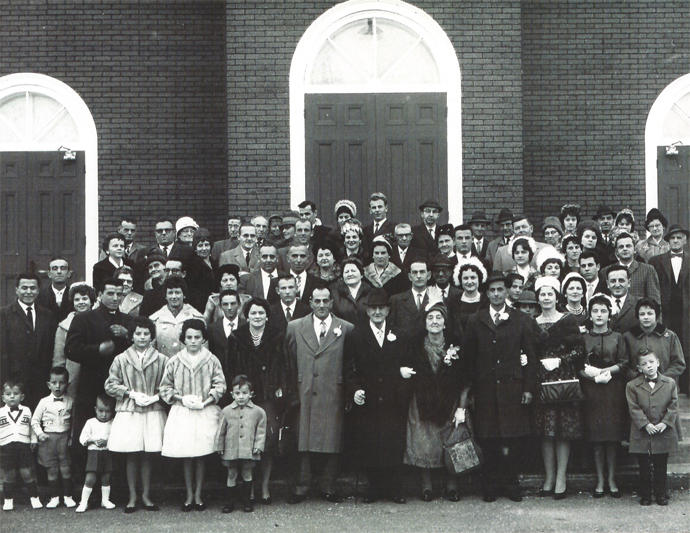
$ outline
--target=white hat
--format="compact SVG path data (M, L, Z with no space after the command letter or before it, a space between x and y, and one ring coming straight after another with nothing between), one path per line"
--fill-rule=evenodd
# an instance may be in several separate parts
M553 288L556 292L560 294L560 286L559 282L557 278L552 276L541 276L536 280L535 285L534 292L537 293L543 287L549 287Z
M196 231L199 227L192 217L185 216L177 220L176 225L176 234L180 232L182 229L190 227L194 228Z
M559 261L562 268L566 262L565 257L561 254L552 246L545 246L537 255L536 260L536 264L539 271L541 271L541 267L547 260L551 259L555 259Z

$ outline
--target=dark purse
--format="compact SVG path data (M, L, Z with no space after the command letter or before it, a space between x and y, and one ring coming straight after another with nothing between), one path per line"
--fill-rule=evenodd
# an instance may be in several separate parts
M441 436L443 440L444 458L444 464L451 475L466 474L478 469L484 464L484 457L481 449L474 438L469 417L469 413L466 413L466 421L456 427L451 420L442 430Z
M565 380L560 380L541 383L541 387L539 401L544 404L550 404L567 402L580 401L584 399L580 383L578 379L569 379Z

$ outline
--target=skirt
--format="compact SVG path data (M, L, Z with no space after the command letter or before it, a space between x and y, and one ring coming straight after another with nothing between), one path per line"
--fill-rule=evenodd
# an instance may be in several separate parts
M162 410L152 410L144 412L119 411L114 418L108 443L109 450L122 453L143 452L161 452L163 444L163 437L166 421L166 413Z
M416 397L413 397L408 413L407 436L407 446L402 463L423 468L442 468L444 465L443 442L441 434L443 428L431 422L424 421L420 419L416 401Z
M201 457L211 454L215 451L215 438L219 425L221 409L216 405L209 405L201 410L190 410L177 401L171 408L165 428L163 440L162 456L184 458Z
M112 458L112 453L108 450L88 450L87 455L87 461L85 469L85 472L109 473L113 471Z

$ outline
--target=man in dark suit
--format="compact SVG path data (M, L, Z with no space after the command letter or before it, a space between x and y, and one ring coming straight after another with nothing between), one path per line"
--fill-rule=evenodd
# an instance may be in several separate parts
M426 199L419 207L420 215L422 219L422 223L416 226L412 227L413 236L411 246L422 251L429 257L437 251L436 241L437 223L443 210L437 200L433 199Z
M40 290L36 303L52 312L57 322L59 323L66 318L70 311L72 311L72 306L69 297L69 288L68 281L72 274L67 259L60 257L54 257L49 264L48 277L52 283L47 287L45 287Z
M428 264L424 261L419 261L412 263L408 276L412 285L411 289L391 297L391 308L389 316L389 320L392 327L397 331L403 332L406 335L412 335L422 329L423 325L420 318L423 314L425 307L429 301L427 290L427 285L431 275Z
M223 319L214 321L208 328L209 338L209 349L219 360L224 370L229 369L227 357L228 338L233 332L246 323L246 319L243 315L239 313L240 305L240 298L238 292L234 290L228 289L222 291L219 295L219 299L220 307L223 313ZM226 375L226 381L232 380L233 376Z
M144 284L147 277L145 269L145 264L147 252L147 247L142 244L135 242L137 227L137 222L132 216L122 217L119 227L117 231L125 237L125 249L124 258L129 260L132 263L134 272L134 291L139 293L143 292Z
M308 248L303 245L293 245L288 248L287 258L288 272L296 279L298 299L305 303L309 302L310 295L315 287L324 285L317 278L306 271L306 267L308 260ZM268 300L271 304L277 303L277 279L273 278L269 289Z
M314 238L314 227L309 219L305 218L295 222L294 227L294 234L291 243L283 247L278 249L278 253L280 260L278 267L282 271L286 272L290 269L288 257L290 247L294 245L306 247L307 254L304 269L308 271L314 263L315 259L312 242L316 242Z
M635 312L635 307L639 298L633 296L629 294L630 280L628 271L626 267L619 264L615 264L610 267L606 274L607 286L612 299L613 299L612 314L609 325L612 330L622 334L628 331L632 327L639 323L638 318Z
M584 250L579 257L580 273L585 279L586 283L586 299L588 303L592 296L599 293L604 294L610 294L605 280L600 275L600 270L601 266L599 257L593 250Z
M309 220L312 229L311 234L311 238L314 243L319 243L326 239L331 232L333 228L322 225L320 220L318 218L318 214L316 204L310 200L306 200L298 204L299 214L302 221Z
M271 306L271 313L270 320L273 326L285 333L288 323L293 320L304 317L311 312L311 307L298 299L297 298L297 289L295 279L291 274L283 274L278 277L276 286L274 292L278 295L279 301Z
M410 244L413 238L412 229L410 225L405 223L400 223L395 226L394 233L397 243L397 245L392 246L392 251L390 261L405 273L409 273L409 268L412 263L418 261L426 261L426 254L422 251L416 248L412 248Z
M475 396L474 420L476 425L476 435L482 442L482 448L486 456L486 466L483 476L484 502L494 502L498 493L502 489L512 501L522 500L517 473L517 457L511 457L511 450L516 448L520 438L530 435L530 404L537 385L536 373L537 355L534 336L535 329L529 316L505 305L507 294L506 277L500 272L492 272L483 286L491 307L479 311L469 317L463 341L463 354L472 373L472 389ZM522 354L526 355L526 362L522 360Z
M509 242L513 235L513 214L511 210L503 208L500 212L495 222L499 225L501 235L489 243L485 259L492 265L498 249L502 246L506 246Z
M52 362L57 323L52 313L35 302L39 293L40 279L36 274L22 273L17 276L15 292L17 297L16 301L0 310L0 384L10 379L23 382L25 397L24 404L33 410L41 398L46 396L46 387Z
M241 277L240 284L244 293L256 297L263 298L268 300L270 292L270 285L273 278L276 278L284 272L277 270L278 254L276 247L271 244L266 244L259 249L260 268L254 272Z
M443 294L444 303L448 304L449 299L461 296L462 292L460 289L452 285L452 280L454 269L453 264L449 258L442 254L438 254L433 257L430 266L432 275L431 278L431 286L437 287Z
M259 268L259 253L256 244L256 227L250 223L245 223L241 225L239 238L240 245L221 254L219 260L219 266L226 264L236 264L240 269L240 271L246 273L253 272Z
M211 256L214 262L218 263L221 253L231 250L239 245L239 233L242 222L241 216L229 216L227 226L229 238L224 240L215 241L211 252Z
M616 257L619 263L627 268L630 282L629 295L639 298L649 298L660 304L661 298L658 275L655 269L651 266L647 264L638 262L634 258L635 250L633 238L629 233L621 233L617 235L613 244ZM611 265L604 270L604 276L611 267Z
M471 228L473 237L472 251L477 255L483 259L486 257L489 243L486 237L486 229L492 222L486 215L484 211L479 210L474 212L471 218L467 223Z
M151 247L147 252L147 256L153 252L159 252L167 258L172 250L174 243L176 234L175 233L175 227L172 221L168 219L162 219L157 221L154 230L154 234L156 242L156 246Z
M664 238L670 245L670 250L664 254L653 256L648 263L656 270L660 284L662 313L664 325L677 334L687 358L690 353L690 256L685 249L690 233L679 225L673 224ZM688 369L680 378L680 384L681 392L688 393Z
M386 195L380 192L375 192L370 196L369 203L369 212L372 216L373 221L363 228L364 240L369 249L375 236L391 234L394 233L395 223L387 218L388 208L388 203Z
M484 259L477 254L474 247L474 238L472 230L469 225L459 225L454 228L453 233L454 233L455 253L450 259L453 266L457 265L460 262L468 259L475 256L484 266L487 271L491 271L491 266L486 259Z

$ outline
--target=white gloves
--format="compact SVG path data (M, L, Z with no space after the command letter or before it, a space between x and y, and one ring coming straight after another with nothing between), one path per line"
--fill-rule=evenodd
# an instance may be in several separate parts
M522 353L520 356L520 362L521 366L526 366L528 362L528 359L526 354Z
M595 378L597 376L601 373L601 369L598 368L587 364L585 364L584 369L584 371L585 375L591 378Z
M356 391L354 395L354 400L355 404L360 405L358 406L364 405L365 401L365 391L360 389L361 390Z
M129 391L129 397L139 406L145 407L159 401L159 395L149 396L144 393L135 391Z
M547 359L542 359L541 362L545 369L550 372L554 370L559 367L561 362L560 358L545 358Z
M189 409L195 410L199 410L203 409L203 402L201 398L197 396L193 395L186 395L182 397L182 404Z
M608 383L612 378L610 371L604 371L606 372L602 372L594 377L595 382L598 383Z
M463 408L457 408L453 419L454 426L456 427L460 424L465 422L466 418L466 410Z
M416 373L412 368L408 367L400 367L400 372L401 376L405 379L408 379L412 377L412 375L416 374Z

